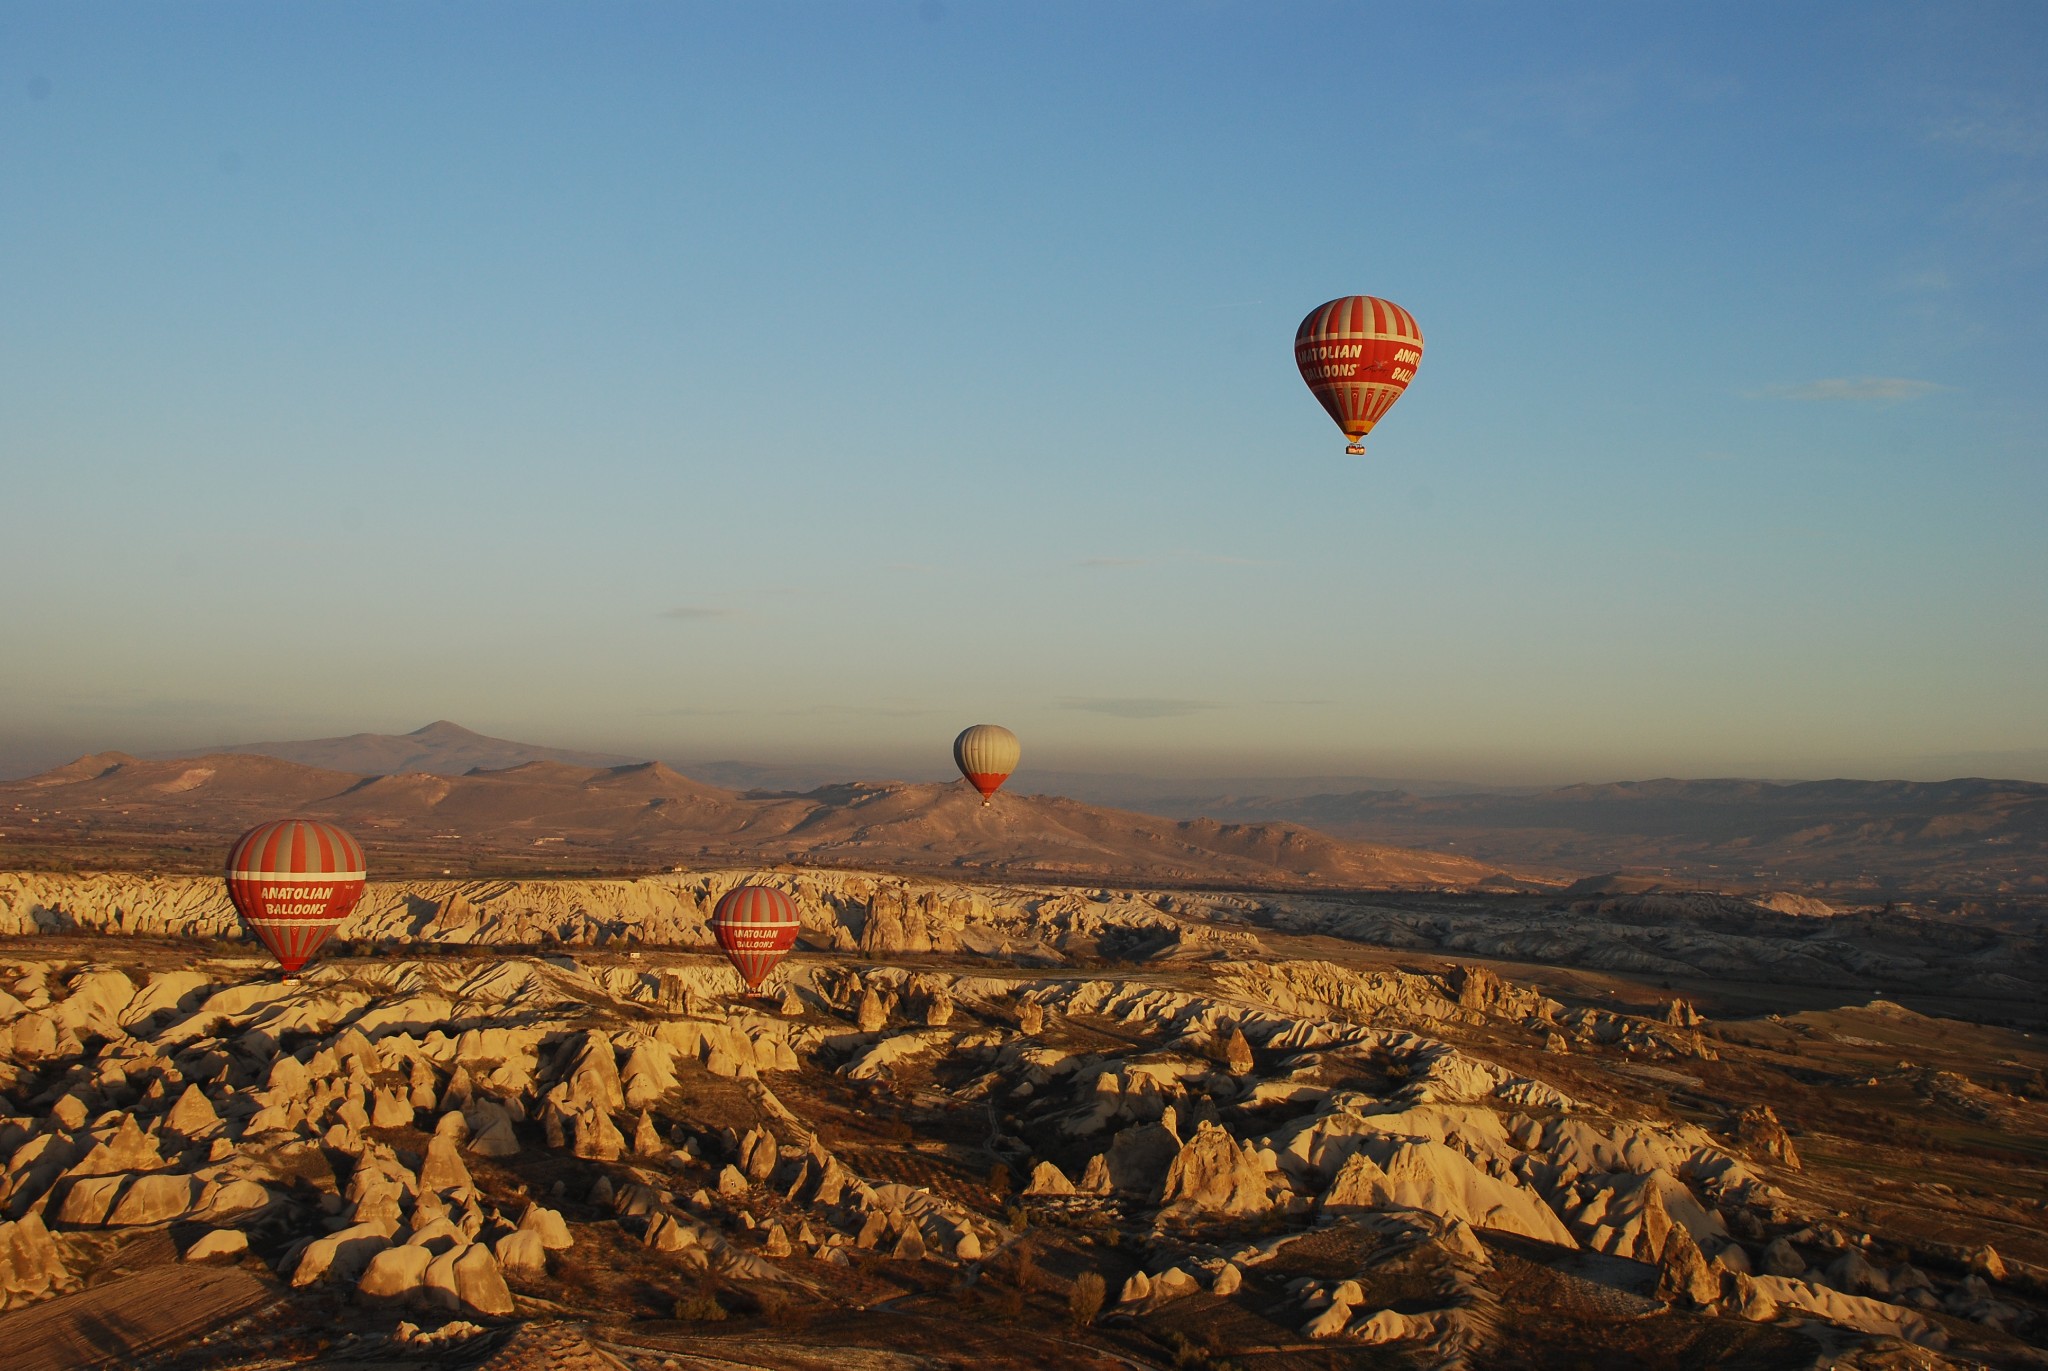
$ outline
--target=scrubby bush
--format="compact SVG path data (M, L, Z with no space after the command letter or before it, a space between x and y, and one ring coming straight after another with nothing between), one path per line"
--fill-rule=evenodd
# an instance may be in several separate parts
M1093 1271L1086 1271L1077 1276L1069 1301L1069 1309L1075 1325L1085 1327L1092 1323L1100 1312L1106 1298L1106 1283L1101 1275Z
M1164 1345L1171 1354L1176 1371L1238 1371L1235 1363L1219 1357L1207 1346L1179 1332L1168 1332L1163 1339Z
M674 1318L680 1321L707 1322L725 1320L728 1316L724 1307L716 1298L707 1293L699 1292L685 1295L676 1300L673 1312Z
M1020 1242L1012 1249L1015 1258L1011 1273L1013 1285L1020 1291L1030 1291L1036 1289L1041 1281L1035 1250L1029 1240Z

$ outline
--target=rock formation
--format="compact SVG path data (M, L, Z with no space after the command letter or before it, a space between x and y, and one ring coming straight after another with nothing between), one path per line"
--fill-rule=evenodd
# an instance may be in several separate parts
M1720 1022L1697 1044L1697 1012L1651 997L1569 1009L1491 970L1246 954L1253 916L1282 930L1391 919L1378 898L1022 887L954 893L896 878L808 872L836 929L871 945L927 942L914 967L804 950L785 965L783 1005L746 998L710 954L615 941L571 955L337 956L285 987L230 949L169 973L121 962L121 939L39 941L41 961L1 964L0 1279L11 1307L105 1277L111 1252L158 1250L193 1282L267 1264L304 1308L340 1301L384 1337L398 1317L482 1326L503 1317L609 1298L591 1271L634 1270L687 1314L801 1340L812 1323L774 1314L796 1299L850 1318L887 1270L992 1309L1022 1298L1019 1345L1062 1275L1111 1263L1134 1325L1224 1301L1276 1343L1388 1344L1434 1365L1477 1365L1517 1327L1509 1274L1548 1264L1588 1325L1664 1304L1661 1318L1630 1325L1648 1344L1710 1316L1825 1320L1846 1333L1936 1343L1959 1325L2030 1337L2028 1215L1977 1194L1941 1202L2003 1222L1938 1251L1772 1187L1799 1158L1774 1113L1751 1106L1714 1134L1670 1116L1657 1091L1707 1098L1728 1087L1703 1052L1736 1057L1745 1082L1822 1037L1769 1020ZM416 915L480 941L507 927L514 882L443 893ZM1915 1070L1907 1079L1945 1109L2026 1111L2025 1099ZM601 925L609 906L557 891L542 902L575 937ZM1039 1242L1058 1251L1044 1269L1022 1259ZM1920 1202L1901 1186L1883 1204Z
M1234 1214L1264 1211L1269 1205L1268 1184L1265 1171L1248 1149L1241 1147L1227 1130L1205 1121L1172 1159L1165 1177L1161 1199L1164 1204L1186 1204L1198 1209Z
M1747 1106L1735 1119L1732 1131L1738 1144L1747 1150L1795 1170L1801 1169L1801 1162L1792 1141L1771 1106L1766 1103Z

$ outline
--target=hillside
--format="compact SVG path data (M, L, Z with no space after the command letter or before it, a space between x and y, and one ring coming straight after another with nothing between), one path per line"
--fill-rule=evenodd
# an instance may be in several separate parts
M157 761L105 752L0 788L0 860L20 864L147 865L165 869L210 870L227 844L250 824L284 812L329 818L352 828L384 870L425 872L655 869L704 859L806 862L908 869L964 869L992 875L1034 874L1079 880L1144 880L1197 885L1460 888L1511 883L1499 871L1472 860L1340 840L1288 822L1222 823L1210 819L1166 820L1050 797L1001 794L985 809L966 786L898 783L835 785L800 794L740 794L695 782L656 762L592 768L548 760L451 777L418 772L369 777L243 753Z
M1782 784L1751 780L1660 780L1565 787L1531 794L1494 793L1430 796L1395 790L1291 797L1187 796L1161 804L1169 812L1202 812L1242 821L1276 821L1310 826L1349 839L1460 851L1482 862L1586 871L1623 869L1666 873L1680 880L1715 884L1781 880L1845 891L1944 890L1956 893L2048 893L2048 784L1978 779L1931 782L1838 780Z

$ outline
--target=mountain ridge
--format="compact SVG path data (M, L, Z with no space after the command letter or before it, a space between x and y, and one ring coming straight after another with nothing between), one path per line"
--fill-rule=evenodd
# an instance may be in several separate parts
M241 743L148 754L146 760L179 760L231 754L257 754L330 770L375 774L421 771L437 774L460 774L474 768L498 769L528 761L551 761L594 766L626 764L648 760L617 754L558 748L491 737L442 718L406 734L358 733L322 739Z
M1010 782L1008 799L1037 786L1062 789L1074 801L1123 814L1124 832L1150 831L1141 824L1209 819L1232 825L1227 879L1247 878L1252 825L1279 824L1309 829L1344 844L1415 850L1565 881L1603 871L1619 882L1651 877L1664 887L1774 887L1790 882L1859 899L1911 890L1974 894L2048 894L2048 784L1987 778L1778 781L1746 777L1654 778L1548 787L1454 787L1429 783L1311 789L1316 780L1341 784L1345 777L1174 783L1140 778L1025 770ZM159 784L197 786L206 769L255 781L266 765L294 763L357 782L404 775L416 779L369 786L345 808L387 801L420 823L447 795L425 777L477 778L447 814L467 813L471 823L520 822L528 829L611 795L616 819L646 844L688 812L708 841L761 844L770 832L794 854L809 840L858 854L873 846L925 864L940 860L944 846L898 826L890 833L851 823L852 804L874 805L888 788L929 782L832 780L832 768L676 764L496 739L439 719L406 735L362 734L173 756L186 769ZM14 783L45 791L142 758L105 751ZM1107 841L1105 834L1083 841L1048 809L1040 839L1054 855ZM319 786L303 778L278 780L282 800L316 799ZM625 822L626 794L672 811ZM1020 857L983 844L974 859L1011 870ZM1164 832L1146 840L1150 862L1163 861ZM775 829L798 812L812 816L788 834ZM562 791L542 804L537 788Z
M1189 797L1161 807L1246 821L1261 819L1300 824L1352 840L1461 851L1492 864L1586 871L1657 870L1681 881L1712 883L1790 879L1843 890L1938 889L1979 894L2048 894L2048 784L1965 777L1939 781L1833 779L1792 783L1720 778L1588 783L1529 794L1484 792L1426 797L1400 791L1359 791L1298 797Z
M976 871L986 875L1050 874L1087 881L1161 880L1187 883L1358 888L1469 888L1516 883L1499 869L1465 858L1349 841L1285 822L1162 819L1049 796L998 794L989 807L964 783L852 782L800 794L750 795L709 787L655 761L588 768L546 758L451 776L419 771L367 776L243 752L155 760L103 752L0 787L0 805L11 805L7 842L88 852L147 847L195 853L178 861L201 867L246 827L282 812L333 820L353 829L366 848L416 870L571 857L587 866L619 868L737 859Z

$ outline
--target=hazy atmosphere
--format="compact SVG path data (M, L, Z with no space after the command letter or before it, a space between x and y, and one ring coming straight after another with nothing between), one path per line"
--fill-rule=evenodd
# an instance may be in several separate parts
M2048 5L1030 0L0 3L0 1371L2011 1371L2048 1366Z
M2048 16L2036 5L1431 7L1425 14L1349 5L979 5L0 7L0 457L9 516L0 549L0 770L16 776L80 754L411 729L443 717L492 734L639 756L792 762L936 777L959 726L998 717L1027 737L1026 766L1208 775L1332 773L1556 782L1664 774L2048 777L2048 475L2040 439L2048 389ZM1311 306L1352 290L1390 295L1423 321L1429 362L1362 458L1350 458L1293 373L1289 334Z

